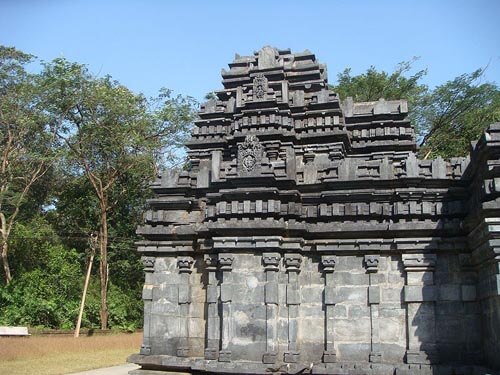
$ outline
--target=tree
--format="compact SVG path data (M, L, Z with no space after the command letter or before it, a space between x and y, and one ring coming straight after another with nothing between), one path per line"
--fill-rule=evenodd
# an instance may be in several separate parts
M80 267L80 255L73 249L67 249L60 244L56 234L52 232L51 238L33 238L31 242L35 245L42 257L37 260L38 267L25 271L13 280L10 284L0 288L0 324L41 326L52 328L70 328L74 325L75 312L78 308L78 302L81 291L81 281L82 273Z
M374 101L380 98L390 99L404 99L408 100L410 112L410 118L416 130L420 148L420 156L424 158L440 156L446 158L466 155L469 151L470 142L476 140L490 123L500 120L500 93L497 85L490 83L481 83L484 70L480 69L470 74L464 74L431 90L420 82L426 73L425 69L407 77L415 60L400 63L393 73L379 71L373 66L369 68L367 72L353 77L348 68L338 75L338 84L330 88L339 93L341 98L351 96L356 101Z
M194 117L194 102L191 98L171 97L169 90L163 90L158 98L148 101L144 96L135 94L108 76L101 78L93 77L85 66L62 59L57 59L45 66L42 74L44 90L49 93L46 107L51 114L53 127L58 129L58 135L66 147L65 163L68 173L74 176L84 176L91 186L97 202L99 250L99 270L101 286L101 306L100 317L102 329L106 329L108 320L107 296L109 277L109 266L108 257L110 212L115 208L122 197L127 195L128 188L126 184L127 176L133 175L143 181L151 180L160 161L171 161L177 158L176 148L183 139Z
M456 156L464 156L468 154L471 142L477 140L489 124L500 120L500 88L493 83L481 83L484 70L480 69L472 73L462 75L437 87L420 103L417 120L421 128L421 154L430 157L441 156L445 158Z
M55 159L56 151L56 139L54 129L47 125L43 110L40 106L40 93L35 76L27 73L24 67L33 60L33 56L21 52L11 47L0 46L0 235L0 244L5 283L9 284L13 277L9 263L9 236L18 218L21 206L26 200L31 189L47 172L51 167Z
M413 74L407 77L417 59L413 58L412 60L399 63L391 74L384 71L379 71L373 66L369 67L366 72L355 76L351 76L351 69L347 68L337 76L337 85L331 86L331 89L339 94L341 98L352 97L356 102L372 101L376 101L382 98L389 100L407 99L410 108L414 108L427 95L428 87L420 82L423 77L427 74L427 70L420 70Z

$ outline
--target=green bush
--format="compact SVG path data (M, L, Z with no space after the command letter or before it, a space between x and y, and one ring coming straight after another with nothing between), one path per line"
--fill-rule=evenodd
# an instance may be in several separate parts
M73 249L67 249L60 245L45 244L40 251L44 256L42 267L21 274L8 285L0 287L0 323L8 325L24 325L51 328L72 328L78 309L82 280L78 253Z
M83 286L84 276L80 266L80 255L73 249L67 249L60 245L46 244L43 249L39 250L44 256L43 267L22 274L7 286L0 286L0 324L7 325L24 325L33 327L71 329L75 327ZM142 301L135 290L127 292L110 282L108 296L109 322L109 328L134 330L142 325ZM82 327L89 328L99 328L100 322L99 314L100 306L100 285L98 276L92 276L89 287L82 322Z

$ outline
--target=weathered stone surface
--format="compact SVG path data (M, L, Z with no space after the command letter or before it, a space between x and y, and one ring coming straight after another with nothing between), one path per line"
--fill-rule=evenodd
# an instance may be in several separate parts
M404 291L404 298L405 302L415 302L434 301L437 299L436 288L433 286L414 286L406 285Z
M145 305L144 340L140 354L130 358L144 367L135 373L149 375L178 370L238 374L292 373L343 374L409 374L494 373L475 364L500 370L500 123L491 125L465 158L422 160L417 157L414 131L408 118L408 106L405 100L384 100L356 103L350 98L341 98L329 90L326 69L311 52L296 53L267 46L250 56L238 56L222 73L223 89L202 106L187 146L191 169L180 171L165 171L151 184L155 194L137 232L144 238L138 244L146 276L142 297Z

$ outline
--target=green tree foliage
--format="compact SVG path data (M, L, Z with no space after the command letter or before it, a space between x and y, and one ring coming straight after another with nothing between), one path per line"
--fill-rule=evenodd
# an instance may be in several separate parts
M425 158L441 156L445 158L456 156L465 156L469 151L469 144L478 138L487 126L493 122L500 120L500 108L499 89L496 84L488 83L481 83L484 70L478 70L469 74L464 74L433 89L429 90L421 81L426 73L424 69L410 75L414 61L400 63L392 73L377 70L373 65L363 74L352 76L349 68L338 75L338 83L330 88L340 94L341 99L351 96L356 101L374 101L380 98L391 99L408 99L411 120L416 129L420 147L420 156Z
M11 250L10 256L12 260L11 263L12 269L18 276L28 272L45 267L47 262L47 249L61 244L61 242L53 227L42 214L36 214L33 217L19 220L15 225L12 231L9 242Z
M66 248L59 244L55 245L45 241L40 246L39 251L43 253L44 257L37 268L23 273L10 284L0 288L0 311L0 324L38 326L52 328L71 328L74 324L75 316L78 309L78 302L81 291L82 274L79 262L79 254L74 250Z
M12 48L0 46L0 236L0 246L4 277L5 283L10 283L13 277L9 263L9 238L12 230L18 219L21 207L26 202L31 190L36 184L50 169L55 159L57 151L57 144L54 129L47 125L44 109L41 105L41 92L34 75L28 74L24 66L33 60L33 56L24 53Z
M335 91L340 94L341 98L352 97L356 102L373 101L383 98L390 100L405 98L411 102L415 102L425 94L428 88L419 81L427 74L426 70L421 70L407 77L406 75L412 70L413 63L416 59L405 62L401 62L391 74L384 71L378 71L373 65L364 73L354 76L351 75L351 69L347 68L337 76L338 83L331 88Z
M133 189L154 177L158 162L175 159L175 148L187 132L194 117L193 101L182 97L172 98L169 90L163 90L157 99L149 101L143 96L135 94L109 76L98 78L92 76L85 66L62 59L57 59L46 65L41 75L41 83L47 93L47 107L52 116L52 126L58 130L58 135L66 147L65 163L69 174L75 177L85 177L91 187L97 207L93 213L98 215L91 226L99 233L99 269L101 284L101 328L106 330L108 321L107 294L110 273L108 254L109 247L110 223L118 221L116 216L111 219L111 214L125 213L119 203L130 199L129 188Z
M1 243L3 259L10 260L14 272L0 284L0 318L4 324L24 324L51 327L72 327L78 312L90 232L99 232L99 265L92 276L83 321L87 327L136 327L142 323L141 285L143 277L141 264L134 245L135 229L140 221L146 200L150 195L148 183L164 165L177 165L182 158L179 148L186 138L197 106L193 99L174 95L164 88L157 97L149 99L132 92L108 76L95 78L84 65L58 59L44 64L40 74L27 74L25 66L37 59L12 48L0 47L0 125L2 166L0 204L3 223Z
M500 89L493 83L481 83L483 70L478 70L469 74L464 74L435 88L420 104L418 118L422 130L420 146L422 154L432 157L441 156L445 158L456 156L465 156L469 151L471 142L477 140L489 124L500 120Z

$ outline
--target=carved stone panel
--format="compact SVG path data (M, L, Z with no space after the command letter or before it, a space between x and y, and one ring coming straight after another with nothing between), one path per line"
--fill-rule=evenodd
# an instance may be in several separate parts
M264 74L260 73L258 73L255 77L253 83L253 96L254 100L262 100L266 99L266 97L268 86L268 81Z
M247 135L244 142L238 146L238 170L240 175L248 175L257 174L260 170L263 149L258 139L255 135Z

